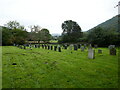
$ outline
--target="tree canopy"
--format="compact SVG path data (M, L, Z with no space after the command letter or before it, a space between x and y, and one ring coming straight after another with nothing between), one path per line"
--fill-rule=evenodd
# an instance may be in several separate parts
M61 27L62 27L63 32L62 35L62 40L60 40L64 43L69 42L67 43L72 42L78 42L79 38L83 37L82 36L81 28L77 23L77 22L70 20L65 21L63 22Z

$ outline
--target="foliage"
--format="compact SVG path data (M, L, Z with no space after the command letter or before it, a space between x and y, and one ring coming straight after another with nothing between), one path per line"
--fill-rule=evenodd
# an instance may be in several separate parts
M16 47L10 46L3 46L2 49L2 70L3 68L2 75L2 88L118 88L118 49L117 52L117 56L113 56L109 55L109 49L107 48L101 48L95 49L96 54L95 55L95 59L93 60L88 59L88 52L86 48L84 52L81 52L80 48L78 51L76 51L72 50L72 54L69 49L67 50L62 49L62 52L56 52L51 50L47 50L40 48L34 48L31 50L26 50L20 49ZM103 53L104 54L99 54L97 53L98 49L102 49ZM11 64L15 63L18 65L13 65Z
M118 44L120 40L118 37L118 33L114 30L113 29L109 30L109 33L108 30L102 29L101 27L97 27L97 28L92 29L94 30L89 31L88 38L88 42L92 44L96 44L100 46L107 46L111 44L113 44L118 45Z
M21 27L19 23L15 21L11 21L5 25L8 27L2 27L2 45L11 45L15 43L18 44L24 44L26 40L27 36L27 31L25 31L24 27Z
M81 38L82 36L81 29L79 25L74 21L70 20L66 20L68 21L64 21L64 23L62 23L62 27L63 31L62 36L62 40L60 40L64 43L69 42L78 42L78 38Z

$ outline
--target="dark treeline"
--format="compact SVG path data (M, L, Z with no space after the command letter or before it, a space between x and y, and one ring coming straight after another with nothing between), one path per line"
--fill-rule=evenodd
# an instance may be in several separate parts
M77 22L70 20L66 20L68 21L64 21L61 26L62 30L63 30L62 35L56 38L57 37L52 37L50 33L49 34L49 30L44 28L40 28L39 26L35 26L31 27L31 32L27 32L25 28L17 22L16 21L12 21L8 22L5 26L0 29L1 31L2 29L2 43L3 47L5 45L22 44L28 43L28 41L38 41L38 43L42 42L43 43L49 43L50 40L58 40L58 43L62 44L67 43L85 43L94 45L98 45L100 47L106 47L110 45L114 45L119 46L120 44L120 32L119 34L118 30L113 29L113 28L108 30L104 28L99 27L93 28L93 29L86 32L82 32L82 31L81 27L77 24Z

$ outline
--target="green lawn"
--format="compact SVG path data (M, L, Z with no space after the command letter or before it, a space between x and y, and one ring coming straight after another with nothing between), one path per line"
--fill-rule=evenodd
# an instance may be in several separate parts
M2 74L2 78L3 88L117 88L118 82L118 52L116 56L113 56L109 55L109 51L108 48L100 48L103 50L103 54L98 54L97 51L99 49L95 49L96 53L95 55L95 59L88 59L87 49L86 48L85 52L81 52L81 50L71 52L69 49L67 50L62 49L62 52L59 52L51 50L47 50L40 48L33 48L33 50L29 50L19 49L18 47L8 46L3 46L2 49L2 65L3 69ZM18 65L13 65L11 64L15 63Z

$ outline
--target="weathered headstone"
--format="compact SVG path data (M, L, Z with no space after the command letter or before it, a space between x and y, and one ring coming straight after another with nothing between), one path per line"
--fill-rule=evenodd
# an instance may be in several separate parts
M85 48L83 47L85 46L81 46L81 51L83 52Z
M49 51L50 47L48 44L48 49Z
M116 49L115 48L111 48L110 51L110 55L116 55Z
M73 44L72 43L69 47L71 51L73 47Z
M90 59L94 59L95 57L95 50L94 50L91 48L89 48L88 51L88 58Z
M53 46L51 46L51 50L53 50Z
M57 49L57 46L54 46L54 51L58 50Z
M74 50L77 50L77 45L74 45Z
M61 52L61 47L58 47L58 52Z
M98 53L101 54L102 54L102 50L100 49L98 49Z

